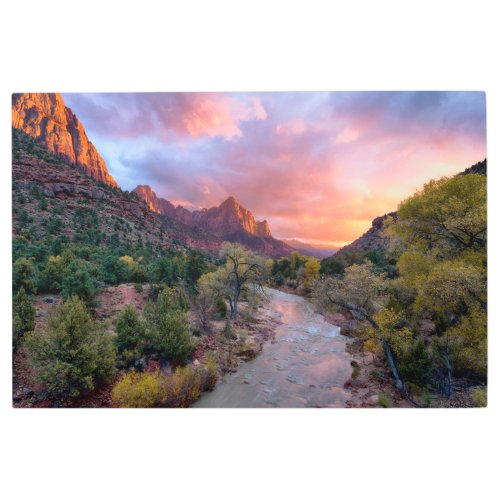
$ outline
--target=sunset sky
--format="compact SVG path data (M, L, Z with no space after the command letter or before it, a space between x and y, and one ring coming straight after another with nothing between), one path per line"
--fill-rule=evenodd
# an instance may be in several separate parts
M268 219L273 236L341 246L356 238L369 228L373 218L396 209L399 202L431 179L454 174L486 157L486 123L485 94L478 92L288 92L284 93L210 93L63 94L67 106L71 107L84 126L89 137L105 160L109 170L123 189L132 190L137 184L150 184L159 196L190 209L214 206L232 195L259 219Z

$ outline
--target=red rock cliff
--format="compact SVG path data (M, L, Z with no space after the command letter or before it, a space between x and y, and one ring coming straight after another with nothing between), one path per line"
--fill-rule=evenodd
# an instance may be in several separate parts
M119 186L109 173L104 161L88 138L82 125L71 109L65 106L62 95L54 93L24 93L13 95L12 104L12 125L36 139L55 154L62 157L67 161L78 166L90 176L113 187Z

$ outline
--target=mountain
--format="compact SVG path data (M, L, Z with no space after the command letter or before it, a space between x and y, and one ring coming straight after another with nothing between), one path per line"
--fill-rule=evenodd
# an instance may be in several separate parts
M166 248L187 247L215 254L222 244L222 240L197 228L188 226L167 216L161 216L153 211L136 195L102 183L50 151L45 146L20 130L13 129L13 155L12 168L13 190L13 234L15 238L24 234L26 222L20 223L21 217L31 221L28 235L36 231L67 239L72 242L78 232L87 230L81 219L93 219L96 225L87 236L104 245L110 244L117 239L135 244L140 243ZM46 208L40 208L42 198L46 200Z
M388 246L388 239L383 234L383 230L387 225L397 221L397 212L391 212L389 213L378 217L373 220L370 229L357 239L350 244L341 248L336 255L340 255L344 253L353 252L364 252L374 250L385 250Z
M312 256L321 259L330 256L334 254L338 251L338 247L331 246L325 245L317 245L309 244L299 240L293 239L282 239L280 240L292 247L304 255Z
M373 219L371 228L360 237L341 249L336 253L340 255L344 253L355 252L363 252L373 250L384 250L388 248L388 239L381 233L388 223L390 224L397 220L397 212L392 212ZM457 175L463 175L474 174L487 175L487 159L484 160L473 165Z
M88 138L82 124L75 115L70 108L66 107L62 95L55 93L25 93L12 95L12 124L14 128L19 129L33 138L52 152L69 163L78 167L91 177L107 185L118 188L118 184L109 173L104 161Z
M154 212L169 217L189 226L197 228L223 240L242 243L255 251L275 257L288 255L294 250L291 246L273 237L268 224L266 220L256 221L251 211L239 204L234 197L229 197L218 206L191 212L180 205L176 207L169 201L158 197L152 188L146 185L139 185L133 190L146 204Z
M458 175L466 175L474 173L487 176L487 159L482 160L484 161L479 162L464 170L464 172L462 172Z

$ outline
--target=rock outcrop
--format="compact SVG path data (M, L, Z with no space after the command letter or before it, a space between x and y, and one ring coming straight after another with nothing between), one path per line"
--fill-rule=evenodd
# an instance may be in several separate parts
M357 239L350 244L344 247L337 252L337 255L348 252L363 252L375 250L387 250L389 242L388 238L384 236L383 231L388 224L393 224L397 219L397 212L391 212L389 213L378 217L373 220L370 229Z
M251 211L240 205L234 197L230 197L218 206L191 212L181 206L175 206L167 200L158 197L152 188L146 185L140 185L133 190L146 204L154 213L165 215L184 224L201 230L223 240L242 243L253 250L273 256L289 255L293 249L285 243L273 238L267 220L256 221Z
M109 173L104 161L88 138L82 125L71 109L65 106L62 96L56 93L24 93L22 94L14 94L12 100L12 123L13 127L21 130L35 139L55 154L61 157L69 163L77 166L91 177L113 187L119 186Z

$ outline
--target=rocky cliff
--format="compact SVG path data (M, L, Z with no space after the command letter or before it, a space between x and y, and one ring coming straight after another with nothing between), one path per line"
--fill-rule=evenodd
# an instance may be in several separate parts
M337 253L337 255L350 252L363 252L375 250L383 250L387 249L389 241L384 235L383 231L386 226L393 223L397 220L397 212L391 212L389 213L378 217L373 220L370 229L357 239L350 244L340 249Z
M119 186L109 173L104 161L88 138L82 125L71 109L65 106L62 95L54 93L24 93L22 94L14 94L12 100L12 123L13 127L21 130L35 139L55 154L61 157L66 161L77 166L91 177L113 187Z
M150 186L139 185L133 191L147 204L150 209L156 213L164 215L189 226L197 228L223 240L239 242L254 250L274 256L289 255L293 249L286 244L273 238L267 221L256 221L251 211L240 205L234 197L230 197L218 206L191 212L181 206L175 207L170 201L158 197Z

